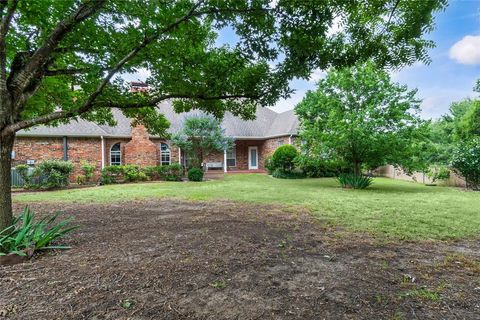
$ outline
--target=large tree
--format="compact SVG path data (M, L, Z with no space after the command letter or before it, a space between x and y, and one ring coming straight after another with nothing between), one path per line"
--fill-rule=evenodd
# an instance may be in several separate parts
M254 104L273 105L278 98L290 95L288 81L294 77L307 78L312 69L343 66L371 58L382 65L399 66L418 60L428 61L427 50L434 44L422 38L433 26L433 13L446 7L446 0L414 1L388 0L381 1L319 0L177 0L173 1L117 0L0 0L0 230L11 223L10 158L16 132L36 125L65 123L77 117L101 123L113 123L111 108L121 108L126 115L144 123L152 133L162 134L169 123L153 107L164 99L174 99L176 111L201 109L220 117L227 111L245 118L254 117ZM123 73L137 71L140 67L151 71L147 81L151 88L148 95L131 94L119 76ZM236 32L236 43L227 45L216 39L221 29Z
M309 92L300 104L296 106L295 110L301 122L301 137L305 142L304 147L312 154L350 164L353 173L359 175L363 166L369 170L388 163L411 166L417 140L421 137L422 122L418 115L420 102L416 97L416 90L410 90L406 87L392 82L388 72L376 67L372 62L338 70L332 70L328 73L326 78L319 81L317 90Z

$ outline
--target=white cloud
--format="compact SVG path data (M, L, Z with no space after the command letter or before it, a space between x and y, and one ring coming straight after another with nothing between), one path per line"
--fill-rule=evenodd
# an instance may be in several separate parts
M318 69L315 69L311 74L309 79L308 82L312 83L316 83L321 79L325 78L326 74L326 72L322 70Z
M451 58L462 64L473 65L480 64L480 35L477 36L467 35L459 41L454 44L450 49L449 54L450 58Z

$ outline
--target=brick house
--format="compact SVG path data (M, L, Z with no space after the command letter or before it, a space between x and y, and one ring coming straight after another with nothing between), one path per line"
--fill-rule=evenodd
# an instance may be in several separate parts
M13 165L26 164L34 165L46 159L55 159L68 160L74 163L75 167L74 176L81 173L80 164L83 160L96 164L97 174L104 167L109 165L132 164L143 166L164 165L174 163L185 165L188 160L183 152L170 143L172 142L161 137L149 135L145 127L138 125L132 127L131 120L127 118L118 110L113 110L117 125L113 127L105 125L99 125L82 120L73 120L69 124L56 127L39 126L26 131L20 131L17 135L12 155L13 159ZM292 111L277 113L267 108L258 107L256 113L256 120L246 121L227 113L223 119L222 126L225 130L226 134L234 139L235 145L232 150L226 150L222 153L211 154L205 162L208 170L221 170L225 172L238 171L264 172L264 158L272 154L277 147L283 144L292 144L297 133L298 125L298 120ZM195 112L176 114L168 101L158 105L159 110L164 114L171 124L169 132L174 133L180 129L186 115Z

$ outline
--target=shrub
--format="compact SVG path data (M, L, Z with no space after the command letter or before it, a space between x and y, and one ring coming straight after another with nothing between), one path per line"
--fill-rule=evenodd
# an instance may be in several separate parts
M101 182L102 184L106 184L119 183L124 182L124 170L123 166L108 166L104 168L103 168L101 172Z
M79 227L77 226L69 226L72 220L71 218L55 223L60 213L58 213L49 218L48 217L35 221L35 214L27 206L21 216L15 217L12 226L0 231L0 256L12 253L22 256L26 256L29 250L31 255L35 250L56 249L66 249L66 246L50 246L50 243Z
M280 169L285 172L293 171L295 165L294 161L298 154L298 150L294 146L290 145L283 145L276 149L276 150L272 156L272 160L271 169Z
M284 171L281 169L277 169L273 171L272 176L276 178L285 179L298 179L305 178L305 174L303 172L299 171Z
M142 170L145 174L146 175L148 180L159 180L160 178L159 171L157 166L149 166L142 169Z
M337 178L338 182L340 183L343 188L364 189L371 185L373 181L374 180L370 177L361 175L357 175L349 173L350 174L340 174Z
M203 179L204 173L202 169L198 168L192 168L188 170L188 177L189 181L197 181L195 182L203 181Z
M313 178L326 177L334 177L346 172L347 168L345 164L335 161L331 160L327 160L319 158L311 157L304 155L299 155L295 160L295 166L304 172L306 176Z
M469 187L475 190L480 190L480 138L475 138L468 142L457 146L453 153L452 161L451 166L455 169L465 178L467 183Z
M85 182L83 183L90 183L93 177L96 166L95 165L85 161L84 160L81 164L81 168L84 174L83 175L85 178Z
M426 173L428 178L430 179L432 183L434 183L438 180L446 180L450 178L450 171L447 167L441 166L437 167L433 167L428 169L427 173Z
M76 181L78 185L82 185L86 183L86 179L85 175L77 175L76 180Z
M41 182L41 187L47 189L63 187L67 186L69 183L69 178L72 173L74 169L74 165L69 161L51 160L45 160L38 166L38 170L44 178Z
M275 169L274 162L273 164L272 156L267 156L264 161L264 166L268 173L268 174L272 174Z
M176 163L164 166L159 166L161 167L161 171L160 176L161 178L167 181L181 181L183 176L183 168L180 164Z
M29 172L30 167L27 165L22 164L16 166L15 169L18 174L22 179L24 183L24 185L30 185L32 181L32 176Z
M147 175L143 172L142 172L141 168L135 165L126 165L124 166L123 167L123 174L125 181L130 182L134 182L143 181L147 180Z

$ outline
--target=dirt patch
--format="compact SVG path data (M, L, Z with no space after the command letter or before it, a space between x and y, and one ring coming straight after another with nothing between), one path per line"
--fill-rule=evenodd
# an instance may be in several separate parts
M386 244L363 234L355 234L325 226L313 220L307 213L289 208L221 202L199 203L169 200L108 205L55 205L32 206L35 211L52 211L59 208L68 215L74 215L83 227L66 240L73 246L72 250L40 256L24 264L0 268L0 314L12 319L416 319L478 319L480 312L480 243L476 241Z

